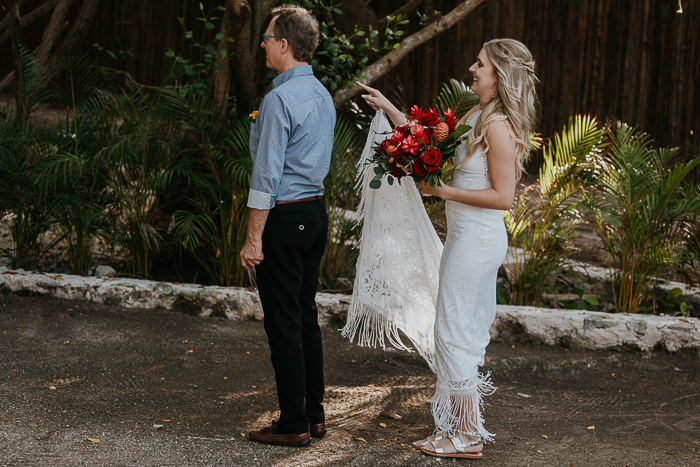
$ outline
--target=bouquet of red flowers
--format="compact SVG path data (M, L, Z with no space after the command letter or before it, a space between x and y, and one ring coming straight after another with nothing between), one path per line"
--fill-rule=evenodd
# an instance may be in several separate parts
M466 124L456 128L456 119L452 110L448 109L442 118L438 112L434 109L424 112L416 106L412 106L410 116L406 123L395 128L391 137L385 140L375 148L375 153L370 162L376 165L374 169L375 176L368 186L375 189L381 187L381 181L386 174L389 185L393 185L394 179L399 181L408 174L416 181L424 180L431 187L438 186L442 177L443 168L446 163L454 154L456 148L460 143L460 137L470 129Z

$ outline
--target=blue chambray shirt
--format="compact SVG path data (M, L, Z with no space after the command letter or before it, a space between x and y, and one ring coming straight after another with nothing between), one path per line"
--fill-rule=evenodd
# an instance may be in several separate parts
M302 65L290 69L277 76L273 81L273 88L264 98L255 121L252 125L249 146L253 164L251 183L247 206L254 209L265 210L272 209L277 201L290 201L324 194L323 181L329 170L336 117L335 109L330 94L313 75L311 65Z

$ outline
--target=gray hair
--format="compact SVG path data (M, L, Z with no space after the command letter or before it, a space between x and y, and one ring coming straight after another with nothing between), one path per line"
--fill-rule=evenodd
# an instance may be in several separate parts
M319 43L319 25L317 19L307 10L299 6L293 5L282 5L272 10L272 17L278 17L273 25L273 32L278 41L284 39L287 41L291 48L294 59L301 62L310 62Z

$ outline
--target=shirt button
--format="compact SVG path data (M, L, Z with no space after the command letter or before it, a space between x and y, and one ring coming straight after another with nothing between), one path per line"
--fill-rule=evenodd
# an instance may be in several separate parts
M303 231L304 229L304 225L300 225L299 227L300 228L298 229Z

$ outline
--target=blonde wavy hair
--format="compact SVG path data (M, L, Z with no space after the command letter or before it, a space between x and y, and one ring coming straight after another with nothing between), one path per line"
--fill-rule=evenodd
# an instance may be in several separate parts
M531 54L525 45L513 39L494 39L484 44L483 48L497 75L497 90L494 97L486 105L467 139L467 159L481 147L487 152L489 145L486 136L490 125L497 121L508 121L516 142L516 180L520 180L531 151L530 135L535 129L537 113L537 98L534 84L539 81L535 74L535 63Z

